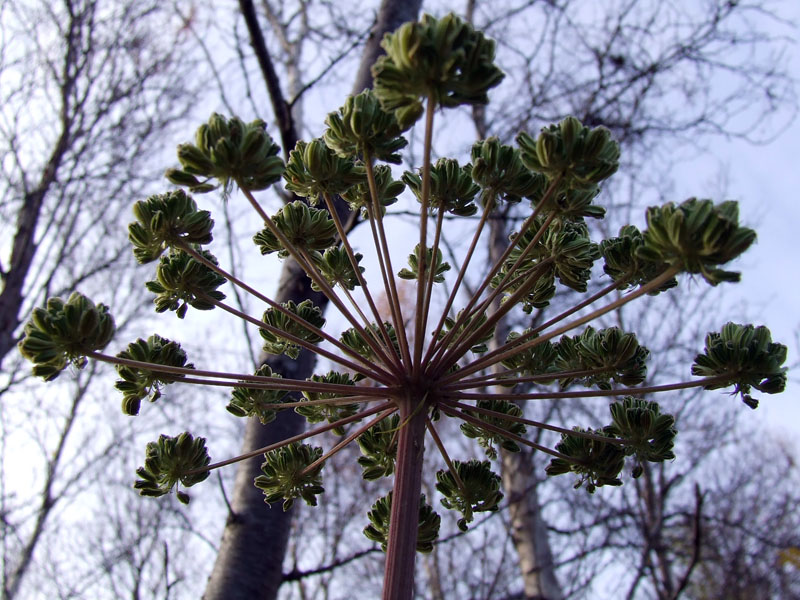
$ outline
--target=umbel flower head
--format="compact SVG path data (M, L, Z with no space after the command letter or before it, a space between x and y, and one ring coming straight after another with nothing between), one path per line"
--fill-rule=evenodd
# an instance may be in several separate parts
M161 435L158 440L147 444L145 463L136 472L140 479L135 482L134 487L141 495L157 497L167 494L179 483L190 487L208 478L208 471L204 469L210 461L205 445L205 438L194 438L190 433L183 433L175 437ZM177 496L178 500L185 504L189 503L190 499L188 494L178 491Z
M336 112L330 113L325 121L328 127L324 135L325 144L340 156L346 159L355 156L362 158L369 157L400 165L401 158L398 152L407 145L407 140L400 135L401 129L393 114L382 109L378 99L372 90L365 90L356 95L348 97L343 106Z
M49 298L43 308L35 308L29 322L25 325L23 337L19 344L19 350L24 357L34 363L33 374L49 381L55 379L71 363L81 368L86 364L86 355L104 348L111 340L115 331L115 324L107 306L103 304L95 304L85 296L74 291L66 301L59 298Z
M393 111L401 129L407 129L423 112L422 99L430 98L441 107L453 107L464 104L488 104L487 90L498 85L504 76L501 70L494 65L495 42L485 37L468 23L453 14L449 14L439 20L427 14L418 22L407 23L394 32L386 34L381 44L387 54L378 59L372 69L375 93L385 111Z
M279 148L266 131L266 123L259 119L246 124L236 116L228 119L214 112L206 124L201 125L196 132L194 144L186 143L178 146L178 158L182 169L169 169L166 173L167 179L177 185L187 187L194 193L208 193L217 187L209 181L216 179L227 195L234 182L250 190L263 190L279 180L284 170L283 160L277 156Z
M759 402L750 396L751 387L764 393L772 394L782 392L787 384L786 367L782 366L786 359L788 349L785 345L772 342L771 335L767 327L727 323L719 333L714 332L707 334L705 350L702 354L698 354L692 367L692 374L707 377L719 377L720 381L708 384L705 389L716 389L735 385L734 393L741 394L743 401L752 408L756 408Z
M659 392L682 388L731 389L754 407L751 389L771 394L784 390L786 347L773 341L767 328L730 324L709 335L691 370L696 379L659 386L647 385L649 352L634 332L592 323L643 296L669 292L682 273L698 274L712 285L739 280L726 266L753 242L755 233L739 224L735 203L694 200L647 209L647 230L625 225L613 239L596 240L586 220L603 218L602 184L619 166L619 148L605 128L588 128L572 116L542 129L536 138L523 132L514 147L492 138L474 144L469 165L452 158L431 159L436 111L452 106L483 103L503 74L493 63L495 44L454 15L407 24L383 40L387 54L374 67L375 91L358 94L329 116L324 137L296 144L285 170L261 120L249 124L215 115L198 132L197 144L178 149L183 170L169 172L170 181L197 191L236 185L259 217L253 239L262 254L275 254L305 272L309 292L325 295L338 318L328 319L310 297L280 303L228 273L206 246L212 242L213 220L187 193L177 189L136 203L129 235L138 262L160 261L149 284L157 312L221 309L259 330L265 352L278 358L250 373L224 373L212 367L196 369L178 343L156 335L137 340L113 357L100 352L110 341L115 327L106 307L77 294L35 310L19 345L37 375L52 380L70 363L80 366L90 357L116 365L125 413L136 416L143 400L159 401L164 386L171 385L170 402L191 384L227 385L232 389L226 412L270 424L281 410L293 410L308 421L308 431L244 455L211 463L204 438L185 433L149 443L135 486L143 495L189 497L177 487L196 485L214 468L263 455L261 474L254 480L268 504L280 502L286 511L299 499L314 506L323 492L324 464L349 444L357 443L362 476L369 481L392 477L391 490L372 504L364 534L387 552L385 599L412 598L414 551L431 552L443 521L436 508L454 511L453 526L465 531L478 515L498 510L504 501L496 464L501 453L530 449L550 456L547 475L571 475L587 491L624 484L627 465L633 478L643 474L646 463L675 459L676 421L653 399ZM606 426L543 422L526 418L526 405L532 401L608 397L611 420ZM492 260L479 259L478 242L503 201L525 210L514 231ZM423 159L397 181L387 163L395 163L406 141L399 135L425 113ZM406 190L419 204L419 236L394 235L387 210ZM267 214L254 192L278 181L282 174L286 189L305 198ZM267 305L260 319L227 305L219 288L225 280ZM303 353L327 359L322 371L302 379L283 376L280 367ZM344 217L335 209L337 196L361 219L372 239L355 250ZM430 499L421 494L426 450L442 459ZM444 255L444 239L454 219L459 219L468 250ZM453 461L446 431L465 435L476 456ZM406 279L416 295L411 308L401 300L397 279ZM558 291L569 290L574 305L551 307ZM602 256L604 285L589 287ZM398 269L391 258L407 254L408 265ZM309 438L328 432L333 436L315 446ZM511 315L524 325L506 333ZM386 298L387 310L378 310L377 292Z
M184 244L202 245L210 243L213 239L211 233L214 223L208 211L199 210L193 198L181 189L163 194L155 195L134 204L133 210L136 221L128 225L129 239L133 246L133 253L138 262L143 264L158 259L168 248L179 247Z

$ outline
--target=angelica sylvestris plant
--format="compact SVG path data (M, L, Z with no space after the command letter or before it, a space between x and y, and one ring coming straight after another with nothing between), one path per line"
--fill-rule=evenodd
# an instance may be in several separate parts
M739 274L722 268L754 243L755 232L739 225L736 203L695 199L648 209L646 230L627 225L612 239L592 241L587 223L606 214L596 203L603 182L618 169L619 149L606 128L588 128L571 116L534 134L521 133L512 147L492 138L475 143L469 164L446 158L431 163L431 149L437 110L487 102L487 92L504 77L494 63L494 43L453 15L406 24L382 40L386 53L373 67L375 88L347 99L341 109L328 116L323 137L297 144L284 165L263 121L247 122L214 114L197 132L194 142L178 146L179 168L167 170L167 179L180 187L137 203L129 230L135 258L142 263L160 261L149 284L157 312L220 309L260 330L265 352L293 357L312 351L335 368L305 380L286 379L265 364L253 374L225 373L193 366L178 343L155 335L131 344L115 356L102 353L115 329L107 308L75 293L67 300L53 299L34 311L19 348L35 364L33 373L51 381L70 363L81 368L89 358L116 364L126 414L139 414L142 400L159 401L162 388L208 383L231 386L230 414L270 423L281 410L295 410L313 425L307 432L250 454L211 463L205 439L184 433L149 444L136 486L144 495L159 496L174 491L187 503L186 489L204 480L212 468L263 455L262 474L255 481L268 503L281 502L287 510L298 498L313 506L324 491L324 462L348 444L358 443L365 479L390 478L386 494L371 507L365 534L387 551L385 598L411 598L415 551L430 551L437 538L441 507L457 512L457 526L465 531L478 513L498 510L503 498L495 462L499 448L514 452L526 445L552 457L547 474L571 476L589 492L642 474L642 464L674 459L675 421L650 399L660 392L686 388L729 389L755 408L752 389L772 394L785 388L785 350L764 327L731 324L708 336L686 382L646 386L648 350L633 333L589 324L639 297L667 292L684 272L714 285L738 280ZM296 261L349 324L344 332L330 332L321 309L309 301L280 304L231 275L211 253L213 220L189 195L219 189L232 202L244 197L264 224L252 237L260 252ZM462 286L489 217L502 203L522 203L530 212L469 297ZM593 428L532 421L524 416L524 404L541 399L596 397L609 397L608 426ZM515 331L489 351L497 324L514 310L521 316L545 309L561 286L583 293L602 263L605 287L531 329ZM393 265L384 213L404 193L419 204L419 239L399 249L408 264ZM366 271L333 204L342 197L370 231L378 268ZM461 264L448 264L440 247L445 214L475 228ZM406 130L421 126L424 142L422 165L396 179L388 165L399 163ZM445 419L458 419L462 433L476 443L474 459L453 461L439 430ZM240 288L264 303L263 315L247 315L225 304L224 283ZM282 180L286 189L301 198L268 215L256 194ZM440 454L442 469L435 477L439 500L420 494L424 451ZM397 277L412 281L416 291L413 312L399 301ZM550 446L530 441L531 428L561 434ZM329 449L313 444L312 437L328 430L340 438ZM450 284L443 308L432 300L446 278ZM388 316L379 313L375 299L379 292L388 298Z

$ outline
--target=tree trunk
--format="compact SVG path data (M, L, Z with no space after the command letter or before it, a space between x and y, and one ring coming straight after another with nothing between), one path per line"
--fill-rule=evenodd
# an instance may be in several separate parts
M275 598L282 579L282 565L289 537L291 512L284 513L279 505L269 507L264 503L262 492L253 486L253 479L260 474L261 459L242 462L238 469L231 508L233 512L229 517L224 530L219 552L204 595L205 600L266 600ZM372 80L369 68L382 52L379 43L385 33L393 30L403 23L416 19L422 0L383 0L375 25L364 50L354 88L357 93L371 86ZM247 452L279 441L302 431L304 420L293 412L283 411L275 421L265 428L257 419L249 419L241 452ZM287 258L283 268L278 294L274 299L278 302L299 301L308 298L324 310L328 299L311 290L310 281L294 261ZM287 378L304 379L312 374L316 356L304 351L295 362L282 356L272 357L266 361L277 372ZM348 210L343 202L338 201L337 210Z
M531 453L525 450L517 453L507 452L501 448L502 474L503 487L508 501L512 540L517 553L521 576L523 581L524 596L526 600L562 600L563 594L555 574L554 563L545 523L542 518L537 489L539 481L535 474ZM492 219L490 223L491 232L490 251L491 264L499 259L507 242L507 230L504 219ZM505 341L509 328L504 318L498 323L493 341L495 347Z
M74 18L69 25L69 35L66 36L69 46L65 55L63 68L64 78L59 89L62 104L59 122L60 129L59 136L43 169L36 187L25 192L22 205L17 215L17 224L8 268L2 275L2 291L0 291L0 366L6 355L17 343L16 329L20 324L20 312L24 299L23 293L26 280L38 247L36 240L37 228L47 193L58 178L58 173L65 156L74 140L72 136L73 122L76 116L71 105L71 98L78 73L69 74L76 70L75 64L77 52L78 35L76 31L82 24L80 20ZM24 184L24 173L22 179Z
M562 600L563 594L555 574L554 563L545 522L542 520L537 490L539 482L535 474L532 458L529 452L510 453L502 450L502 480L509 504L509 511L512 540L517 552L526 600Z

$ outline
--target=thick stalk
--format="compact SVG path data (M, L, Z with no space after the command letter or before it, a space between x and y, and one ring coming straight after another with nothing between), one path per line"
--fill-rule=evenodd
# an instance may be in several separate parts
M410 395L399 403L401 427L398 432L398 446L386 560L383 594L383 600L412 600L414 588L414 569L419 517L419 503L421 491L425 430L427 410L419 410L419 399L415 396Z

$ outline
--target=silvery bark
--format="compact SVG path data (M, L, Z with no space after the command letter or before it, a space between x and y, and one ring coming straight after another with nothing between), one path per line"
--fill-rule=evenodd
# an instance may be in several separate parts
M502 474L502 486L508 503L512 539L518 558L525 600L562 600L563 594L557 579L546 524L542 518L537 489L539 481L535 473L531 453L525 449L518 453L507 452L501 448ZM508 239L508 234L504 219L492 219L490 223L491 233L490 250L491 264L500 258ZM493 342L495 346L504 342L510 328L504 318L498 324Z

